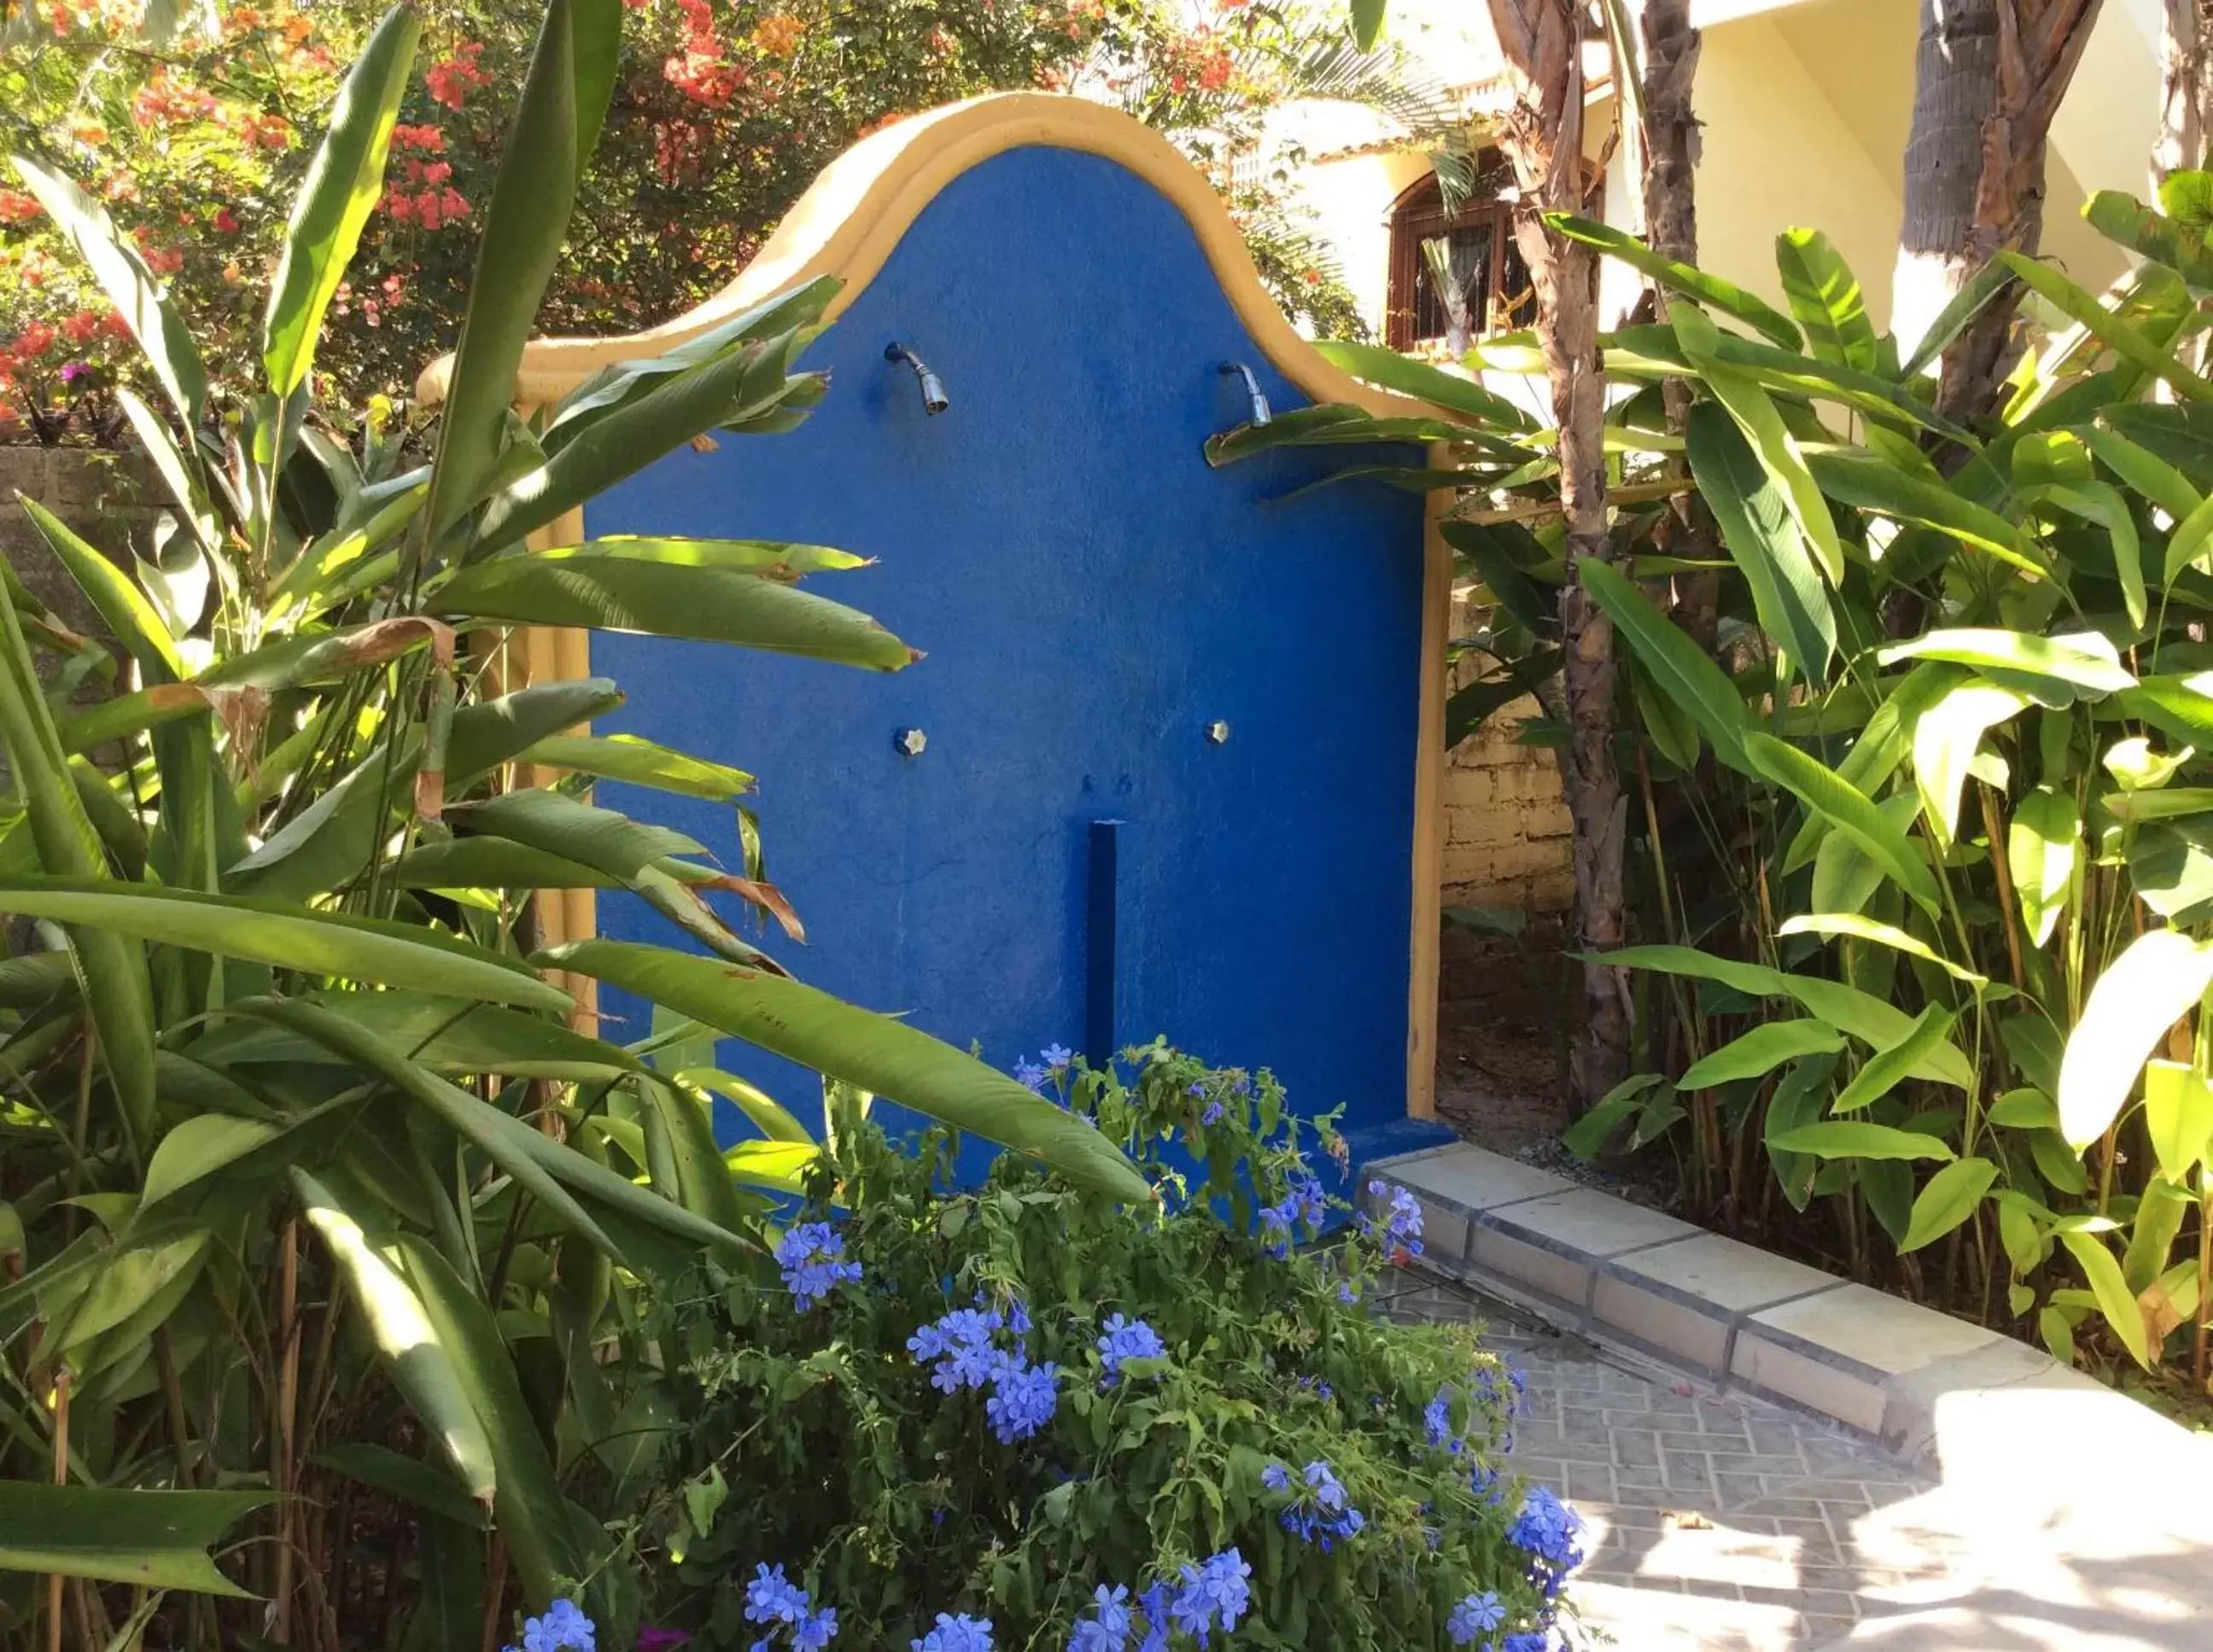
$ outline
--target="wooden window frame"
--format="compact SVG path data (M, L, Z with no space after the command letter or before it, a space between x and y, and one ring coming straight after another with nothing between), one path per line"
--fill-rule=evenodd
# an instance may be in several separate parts
M1506 283L1506 268L1517 204L1494 198L1472 199L1454 213L1444 210L1437 178L1431 173L1411 184L1394 199L1388 216L1389 256L1384 318L1385 343L1394 351L1409 351L1434 338L1417 336L1417 291L1424 275L1422 246L1425 241L1462 229L1491 227L1489 261L1484 284L1485 314L1471 318L1471 337L1480 338L1500 329L1499 301ZM1603 171L1587 163L1586 211L1595 211L1602 201Z

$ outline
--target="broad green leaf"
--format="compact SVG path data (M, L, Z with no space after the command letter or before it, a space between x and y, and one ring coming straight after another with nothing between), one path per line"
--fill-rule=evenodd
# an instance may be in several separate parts
M174 642L156 610L115 561L92 546L40 503L25 497L20 501L25 514L95 608L110 631L145 672L161 682L184 674Z
M538 740L572 728L621 706L625 698L615 683L601 677L536 685L491 700L459 708L454 713L448 743L447 765L449 785L456 785L515 759Z
M2174 271L2196 291L2213 291L2213 251L2204 229L2162 215L2124 191L2100 190L2093 192L2082 208L2082 216L2095 229L2124 247Z
M1517 543L1537 550L1533 538L1516 525L1491 525L1448 518L1438 524L1438 531L1453 549L1466 557L1494 600L1536 637L1557 637L1558 622L1557 593L1529 576L1512 552Z
M2191 1169L2207 1156L2209 1145L2213 1143L2213 1087L2187 1064L2154 1059L2146 1064L2144 1083L2145 1125L2163 1175L2178 1185L2186 1185Z
M1600 954L1577 954L1578 961L1599 961L1613 967L1643 969L1716 981L1751 997L1796 999L1811 1015L1874 1049L1896 1044L1910 1032L1913 1020L1893 1004L1841 983L1818 977L1789 973L1763 966L1722 959L1680 945L1649 945L1626 948ZM1948 1043L1933 1051L1912 1076L1965 1089L1972 1082L1972 1070L1965 1055Z
M150 1207L188 1186L218 1171L275 1138L280 1133L274 1126L253 1119L204 1114L184 1119L162 1137L147 1168L140 1198L141 1209Z
M567 1226L618 1261L625 1260L598 1221L574 1197L580 1194L633 1223L659 1229L687 1245L730 1250L747 1248L742 1237L644 1189L494 1106L438 1077L370 1032L330 1009L302 1000L262 999L244 1002L235 1009L277 1022L382 1076L410 1100L424 1107L497 1163Z
M565 1582L591 1575L594 1560L582 1551L541 1436L491 1312L429 1242L414 1234L400 1234L388 1248L450 1363L457 1386L479 1420L498 1472L491 1494L497 1525L533 1601L548 1601ZM654 1197L634 1189L642 1199Z
M2202 501L2186 515L2179 519L2171 531L2163 562L2163 576L2169 584L2205 558L2209 545L2213 545L2213 498Z
M795 358L812 336L812 329L796 329L772 338L753 340L661 380L643 393L581 424L565 442L546 451L542 460L519 465L520 474L495 478L499 485L488 506L477 538L487 548L515 545L532 530L551 525L665 454L717 428L740 430L795 421L820 399L826 383L820 375L792 373ZM633 542L633 550L673 542L646 539ZM825 277L815 285L834 290L835 282Z
M564 735L541 739L518 754L517 762L582 773L719 802L728 801L753 789L752 775L628 734L605 737Z
M532 789L506 792L483 802L452 806L448 814L476 832L503 838L549 854L559 856L626 881L664 856L706 853L698 841L669 828L641 824L617 811L598 808L563 794Z
M119 1244L111 1251L81 1297L49 1332L65 1356L101 1334L135 1319L152 1301L165 1301L172 1307L204 1262L210 1234L204 1226L168 1227L142 1241ZM72 1361L82 1369L88 1369L93 1362Z
M110 889L101 839L73 779L13 602L0 597L0 736L40 867L61 877L82 880L88 888ZM143 948L96 925L70 930L70 943L82 973L86 1003L128 1128L143 1152L154 1130L155 1024L151 981Z
M920 656L869 616L769 578L738 570L694 567L601 554L547 558L526 553L479 562L465 570L427 599L435 611L457 618L608 630L726 643L887 670L899 670Z
M1782 493L1746 441L1734 421L1716 404L1701 400L1691 408L1686 437L1687 457L1702 496L1714 513L1725 546L1744 575L1763 626L1784 651L1792 667L1817 684L1826 679L1836 644L1835 622L1820 574Z
M2100 1311L2132 1357L2146 1369L2151 1366L2151 1351L2143 1315L2133 1293L2128 1289L2119 1263L2098 1237L2083 1232L2064 1231L2058 1235L2082 1271Z
M1821 492L1849 506L1943 533L1994 554L2010 565L2040 580L2050 576L2026 533L2015 523L1970 499L1957 489L1939 485L1871 454L1819 453L1809 456L1807 464Z
M1877 794L1890 778L1909 751L1911 728L1923 709L1940 698L1960 676L1958 668L1945 662L1928 661L1914 666L1899 681L1881 686L1879 700L1838 770L1838 775L1870 797ZM1828 821L1811 813L1794 837L1783 859L1783 871L1794 873L1811 860L1829 832ZM1903 832L1911 824L1911 814L1891 823Z
M1355 40L1363 52L1373 49L1383 39L1387 16L1386 0L1348 0L1348 9Z
M418 14L404 5L388 11L364 45L338 91L325 135L296 192L263 326L262 355L272 394L287 398L308 375L326 308L343 279L364 226L381 192L390 133L405 90L420 27Z
M479 1503L491 1503L499 1484L498 1459L454 1359L403 1270L401 1256L389 1234L368 1229L363 1222L375 1218L346 1210L330 1189L296 1166L289 1173L299 1206L344 1274L368 1331L393 1380L427 1434L450 1463L466 1492Z
M2213 673L2199 673L2186 676L2161 674L2144 677L2134 688L2122 691L2117 701L2125 716L2149 723L2177 741L2203 747L2213 746Z
M2059 1118L2056 1102L2044 1090L2027 1087L2009 1091L1992 1104L1986 1116L1991 1124L2014 1128L2058 1131Z
M672 1075L678 1084L729 1100L769 1140L812 1144L815 1138L796 1117L765 1093L737 1076L712 1068L686 1067Z
M1845 1043L1841 1034L1818 1020L1801 1019L1763 1023L1693 1064L1676 1083L1680 1091L1693 1092L1764 1075L1782 1064L1809 1055L1841 1052Z
M1935 1173L1915 1198L1906 1234L1899 1247L1902 1254L1917 1251L1956 1229L1972 1216L1997 1177L1997 1167L1988 1160L1970 1157L1944 1166Z
M1808 1155L1821 1159L1862 1159L1887 1161L1954 1160L1954 1150L1937 1137L1855 1120L1824 1120L1770 1136L1767 1145L1774 1150Z
M2127 499L2110 484L2083 480L2071 485L2044 485L2024 491L2021 497L2032 503L2056 508L2103 527L2108 537L2126 613L2131 626L2143 627L2148 613L2140 537Z
M1767 1106L1762 1137L1779 1185L1792 1208L1801 1212L1808 1207L1820 1163L1811 1156L1776 1149L1775 1139L1802 1126L1817 1123L1823 1116L1828 1088L1838 1064L1835 1056L1818 1056L1796 1063L1777 1082Z
M1315 347L1329 361L1357 379L1424 400L1448 411L1462 415L1484 425L1508 430L1533 430L1535 423L1527 411L1487 389L1473 379L1455 375L1382 346L1326 339Z
M814 1145L785 1142L751 1141L736 1143L721 1155L730 1176L740 1181L789 1194L804 1193L807 1173L821 1158L820 1149Z
M1972 680L1952 688L1921 714L1913 725L1912 747L1916 782L1934 838L1940 845L1948 845L1956 838L1961 793L1984 736L1991 728L2012 718L2028 704L2027 696L1988 682Z
M2202 494L2178 468L2119 430L2101 424L2082 430L2080 434L2094 455L2126 485L2166 512L2178 523L2191 515L2204 502Z
M542 964L588 974L868 1092L1039 1159L1076 1186L1131 1202L1149 1202L1152 1192L1125 1156L1091 1126L966 1055L900 1021L851 1006L794 980L729 963L627 942L588 939L557 947L540 955Z
M1596 247L1672 290L1741 320L1783 348L1797 351L1803 343L1797 326L1763 300L1726 280L1656 253L1642 241L1611 226L1569 214L1547 213L1545 223L1557 233Z
M356 979L566 1013L572 1007L566 995L543 982L521 963L420 925L307 911L296 905L175 890L69 880L0 878L0 911L101 929L147 941L229 956L307 973Z
M331 1010L426 1069L449 1076L489 1072L522 1077L587 1081L617 1078L649 1070L637 1057L620 1047L572 1029L560 1022L496 1004L460 1005L450 997L402 990L312 993L305 1001ZM229 1020L188 1046L193 1059L223 1067L307 1063L328 1064L341 1058L322 1044L284 1027L242 1018Z
M253 1598L216 1570L208 1552L244 1515L276 1500L273 1493L237 1490L177 1490L67 1484L48 1485L21 1479L0 1479L0 1570L58 1575L150 1589Z
M2129 1290L2141 1299L2168 1265L2168 1259L2185 1217L2197 1207L2197 1199L2183 1187L2161 1177L2153 1177L2144 1186L2129 1228L2129 1238L2122 1260L2122 1274Z
M1821 360L1872 373L1879 364L1877 342L1857 278L1826 235L1815 229L1795 228L1783 230L1776 239L1777 264L1784 293L1812 353Z
M340 1442L311 1455L310 1461L343 1474L362 1484L393 1496L437 1517L473 1529L485 1529L491 1523L485 1510L460 1490L450 1474L411 1456L367 1442Z
M1930 1052L1946 1043L1954 1017L1940 1005L1926 1005L1903 1038L1874 1052L1835 1100L1831 1113L1843 1115L1864 1110L1891 1092L1924 1063Z
M1558 648L1539 649L1511 664L1502 675L1481 677L1454 690L1446 700L1445 744L1448 750L1458 746L1494 713L1527 697L1559 674L1563 656Z
M165 302L160 284L130 239L119 233L105 210L64 176L18 155L12 158L15 170L76 249L137 340L150 369L189 432L201 423L209 385L204 363L179 314Z
M1994 260L1977 271L1948 300L1901 367L1901 379L1909 383L1921 376L1966 328L2001 293L2014 283L2015 277L2006 266Z
M1673 623L1658 613L1626 578L1602 562L1585 558L1576 563L1577 576L1588 593L1613 621L1667 696L1694 717L1722 760L1741 770L1750 769L1744 742L1750 724L1742 698L1719 666Z
M493 478L506 444L519 363L568 229L579 177L575 26L579 0L549 0L502 155L468 290L471 296L448 385L428 509L429 532L436 537L476 503Z
M2081 695L2094 698L2137 686L2137 679L2122 665L2110 640L2093 631L2052 637L1998 629L1966 628L1931 631L1918 638L1882 648L1877 658L1886 665L1905 659L1938 660L1976 667L2005 686L2018 688L2043 704L2064 707Z
M397 887L444 890L621 887L624 880L570 859L502 838L477 836L421 844L387 868Z
M604 123L616 82L625 8L619 0L580 0L573 20L574 101L577 173L580 179L586 172Z
M1907 837L1887 819L1873 802L1832 770L1788 743L1754 729L1745 736L1746 753L1756 772L1798 796L1809 808L1851 836L1919 905L1934 915L1939 906L1939 891L1934 876Z
M2213 980L2213 949L2173 930L2155 930L2140 936L2099 977L2067 1041L2057 1092L2063 1131L2069 1144L2078 1151L2101 1136L2118 1117L2139 1072L2170 1025L2196 1005Z
M1923 960L1978 991L1989 985L1989 977L1950 961L1925 942L1899 928L1848 911L1795 916L1785 921L1777 931L1780 937L1810 932L1832 938L1841 936L1889 948Z
M1596 1157L1615 1130L1642 1106L1647 1091L1665 1082L1660 1074L1635 1075L1614 1087L1561 1133L1561 1143L1580 1159L1588 1161Z
M2098 298L2050 265L2009 249L2002 249L1997 255L2014 274L2130 364L2170 384L2185 396L2199 400L2213 399L2213 383L2191 370Z
M2076 861L2081 852L2082 824L2073 796L2049 786L2040 786L2016 804L2007 832L2008 867L2024 927L2033 947L2045 947L2068 904Z
M1804 454L1769 393L1742 370L1723 364L1717 331L1695 304L1681 304L1673 308L1670 318L1675 335L1709 388L1735 421L1795 521L1809 552L1831 585L1841 584L1844 573L1844 554L1832 517Z

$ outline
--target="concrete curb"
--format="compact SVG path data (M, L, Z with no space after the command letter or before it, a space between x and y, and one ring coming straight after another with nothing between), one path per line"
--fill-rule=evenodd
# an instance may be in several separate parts
M1428 1265L1531 1309L1563 1327L1656 1357L1712 1381L1826 1417L1911 1460L1936 1454L1939 1410L1950 1397L2019 1387L2067 1391L2133 1413L2116 1424L2159 1421L2133 1401L2012 1338L1723 1237L1528 1165L1461 1143L1368 1163L1363 1178L1405 1188L1422 1204Z

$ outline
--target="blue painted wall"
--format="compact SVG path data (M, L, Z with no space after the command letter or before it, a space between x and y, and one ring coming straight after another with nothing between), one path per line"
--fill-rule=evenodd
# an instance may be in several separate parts
M1419 501L1363 484L1268 503L1324 466L1294 456L1210 471L1200 443L1246 416L1225 359L1251 363L1278 411L1302 403L1245 333L1183 216L1134 175L1099 156L1035 147L989 160L944 190L807 363L832 371L830 395L798 432L671 456L591 508L591 533L655 532L825 542L881 559L873 569L810 578L808 588L869 612L929 657L893 676L684 643L600 635L593 664L631 696L605 729L629 729L754 771L769 872L806 920L809 945L776 948L805 979L869 1007L894 1012L1003 1067L1051 1042L1084 1045L1088 826L1119 819L1117 1038L1169 1039L1220 1064L1273 1065L1302 1112L1346 1103L1363 1138L1403 1125L1422 575ZM728 809L607 786L607 802L691 832L733 866L741 856ZM810 1076L729 1044L722 1058L812 1117ZM943 377L952 411L926 418L912 374L882 359L888 341L909 342ZM605 932L674 944L668 927L627 896L602 901ZM894 749L903 728L927 734L920 758Z

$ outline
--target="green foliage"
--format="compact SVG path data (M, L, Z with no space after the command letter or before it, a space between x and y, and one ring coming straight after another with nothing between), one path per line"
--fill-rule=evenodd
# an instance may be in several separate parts
M500 189L452 393L459 408L432 464L410 470L374 418L356 449L311 405L319 314L342 285L363 200L375 198L416 34L405 9L374 32L290 223L253 381L206 376L193 335L103 214L47 172L21 166L147 350L172 406L131 413L174 498L158 558L115 564L27 502L27 513L114 641L78 638L14 582L0 607L0 734L14 792L0 806L0 910L16 920L0 1036L0 1645L45 1643L23 1573L70 1577L71 1618L103 1643L137 1611L176 1647L476 1644L513 1589L531 1606L580 1589L611 1625L635 1619L637 1594L608 1536L668 1367L639 1326L649 1289L712 1265L726 1281L772 1282L773 1206L820 1156L796 1114L712 1065L718 1029L1010 1145L1068 1175L1101 1226L1152 1194L1125 1155L1088 1125L926 1034L804 986L742 931L755 906L796 923L754 867L735 813L729 848L753 877L721 871L707 845L555 789L504 789L517 760L729 800L750 777L666 747L572 732L621 698L605 681L504 686L508 621L536 618L534 570L589 571L607 602L561 619L762 646L883 670L913 655L850 607L791 588L797 576L859 565L826 546L653 539L525 552L503 490L563 456L567 402L527 429L505 406L576 179L620 24L616 0L552 0L510 145L522 184ZM817 285L741 319L676 360L634 362L594 385L593 468L568 477L570 503L710 428L732 439L789 429L823 390L793 363L831 294ZM678 950L643 945L539 955L534 891L574 881L630 887L718 958L701 990ZM672 1027L629 1047L580 1029L547 962L681 1002ZM718 1149L710 1113L715 1094L735 1098L764 1137ZM645 385L686 404L684 419L627 420Z
M759 1565L780 1566L838 1616L840 1643L906 1646L942 1611L990 1618L998 1644L1064 1646L1098 1588L1144 1587L1229 1547L1251 1566L1252 1608L1233 1643L1277 1648L1444 1646L1450 1610L1472 1592L1497 1591L1513 1630L1546 1610L1508 1532L1522 1503L1506 1448L1517 1383L1462 1326L1393 1324L1363 1305L1391 1287L1386 1223L1292 1252L1256 1210L1296 1205L1298 1187L1344 1149L1326 1120L1317 1126L1314 1163L1271 1074L1210 1070L1156 1044L1095 1072L1082 1063L1050 1070L1049 1091L1130 1152L1165 1196L1161 1215L1125 1221L1005 1158L974 1192L947 1192L956 1141L938 1134L913 1158L849 1115L811 1182L810 1217L837 1217L843 1256L863 1271L812 1309L749 1278L690 1281L658 1299L644 1321L681 1370L631 1541L647 1577L652 1621L692 1631L703 1649L744 1648L759 1631L741 1618L745 1588ZM936 1386L913 1340L932 1320L972 1305L1000 1318L1000 1350L1056 1369L1053 1415L1035 1434L1002 1444L986 1415L987 1391ZM1309 1463L1327 1463L1365 1524L1328 1546L1295 1533L1281 1517L1291 1495L1268 1484L1271 1464L1298 1481ZM1116 1314L1156 1332L1163 1352L1103 1369L1101 1329Z
M1899 342L1872 332L1854 275L1822 236L1793 229L1777 244L1789 319L1734 284L1667 263L1602 226L1558 223L1672 289L1668 327L1633 326L1603 342L1608 369L1631 390L1607 413L1615 546L1636 570L1716 573L1722 625L1708 649L1671 613L1669 583L1587 560L1582 579L1627 655L1623 767L1649 789L1630 816L1641 894L1622 968L1642 972L1644 1046L1686 1105L1658 1120L1686 1161L1692 1206L1738 1218L1762 1200L1758 1140L1808 1245L1849 1257L1858 1271L2043 1339L2085 1363L2204 1362L2198 1265L2213 1250L2207 1165L2213 964L2213 660L2203 637L2213 601L2213 450L2203 224L2107 193L2086 216L2149 260L2104 296L2083 291L2056 268L2011 255L1973 281L1901 369ZM1454 516L1515 520L1518 541L1447 518L1447 533L1500 605L1476 641L1503 681L1563 644L1539 629L1532 590L1562 577L1555 460L1482 409L1448 393L1431 399L1463 431ZM2009 278L2030 287L2062 326L2015 371L2005 405L1970 432L1925 407L1934 351ZM1693 391L1682 448L1704 512L1682 516L1645 488L1681 471L1649 386L1667 377ZM1578 1151L1657 1135L1649 1090L1620 1090L1575 1130ZM1405 369L1340 357L1362 375L1422 393ZM1336 440L1357 440L1360 425L1318 411ZM2173 200L2195 200L2212 180L2192 174Z

